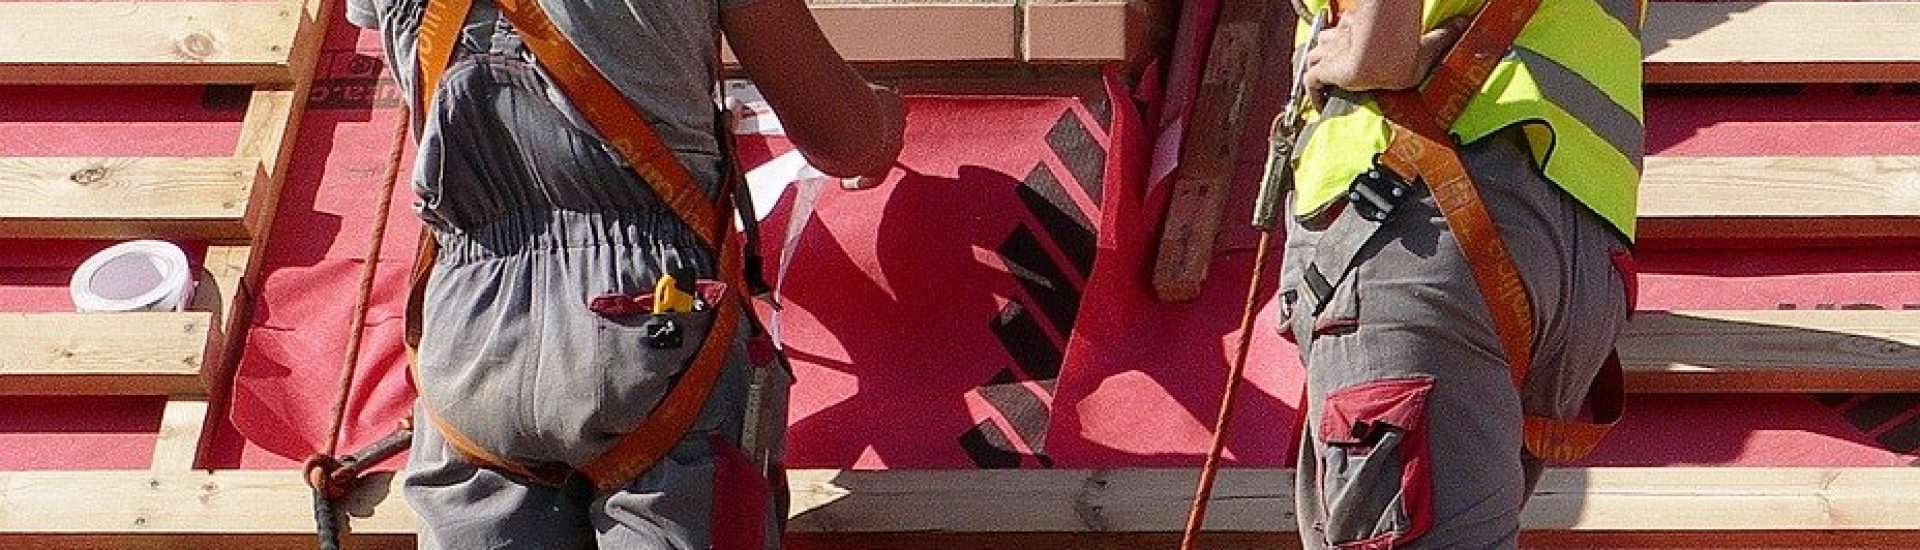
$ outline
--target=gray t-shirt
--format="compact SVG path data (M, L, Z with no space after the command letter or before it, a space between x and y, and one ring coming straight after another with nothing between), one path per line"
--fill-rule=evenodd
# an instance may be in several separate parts
M697 179L710 184L716 179L717 143L713 135L713 80L717 58L716 32L720 11L749 4L755 0L539 0L556 25L600 72L606 76L648 119L666 146L675 151ZM418 80L416 38L426 0L348 0L346 19L358 26L382 31L383 45L405 97L416 100ZM496 11L486 0L477 0L463 33L462 42L467 45L486 44L495 29ZM568 113L579 123L578 114ZM564 97L555 100L565 106Z

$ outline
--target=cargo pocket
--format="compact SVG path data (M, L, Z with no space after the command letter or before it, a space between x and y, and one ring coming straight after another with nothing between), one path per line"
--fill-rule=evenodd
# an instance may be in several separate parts
M1639 292L1637 262L1630 251L1622 249L1614 249L1609 251L1610 259L1616 273L1620 278L1625 297L1627 313L1630 318L1637 308L1637 300Z
M652 313L654 297L651 293L630 296L608 295L591 299L587 308L597 315L593 366L601 371L597 382L601 397L586 425L588 431L605 436L621 435L631 431L656 407L710 336L717 312L724 307L734 307L722 282L701 280L697 288L700 306L691 312Z
M1328 395L1317 431L1321 441L1319 488L1324 513L1326 542L1341 549L1388 549L1407 544L1424 534L1431 525L1432 477L1426 424L1426 397L1433 383L1428 377L1373 381L1340 390Z

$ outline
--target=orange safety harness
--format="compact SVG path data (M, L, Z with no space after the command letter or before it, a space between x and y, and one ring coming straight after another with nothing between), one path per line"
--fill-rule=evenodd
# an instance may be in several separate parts
M1521 276L1483 201L1479 186L1466 170L1452 135L1447 131L1481 87L1540 5L1542 0L1488 0L1434 71L1422 90L1379 91L1372 95L1392 129L1392 140L1376 162L1406 182L1423 182L1430 192L1470 266L1494 322L1515 387L1523 392L1532 358L1534 313ZM1524 447L1536 457L1555 462L1587 456L1621 415L1624 401L1623 378L1618 356L1610 355L1588 393L1595 422L1557 419L1533 414L1525 415L1522 432Z
M1542 0L1487 0L1419 90L1376 91L1371 94L1392 129L1392 140L1376 160L1377 167L1404 182L1425 183L1468 261L1492 317L1516 389L1523 391L1532 356L1534 311L1518 269L1499 234L1476 183L1467 171L1449 128L1480 89L1538 9ZM1522 437L1525 448L1536 457L1557 462L1586 456L1620 417L1624 403L1623 376L1618 356L1611 354L1587 393L1594 422L1558 419L1532 414L1524 415ZM1230 373L1213 444L1204 467L1180 548L1191 550L1203 523L1224 442L1235 390L1243 373L1255 295L1272 227L1264 226L1247 310L1243 316L1241 347ZM1341 2L1334 1L1334 15L1345 10Z
M556 484L571 474L581 474L601 490L614 490L664 457L687 433L700 414L722 370L747 311L744 234L730 231L734 185L722 185L717 200L711 200L630 102L563 35L535 0L493 0L565 95L593 127L651 189L654 195L694 232L701 245L718 257L718 270L724 284L710 332L666 396L641 423L600 456L569 471L520 464L481 447L438 416L429 402L421 408L455 451L478 464ZM418 49L422 106L431 104L431 95L451 61L456 39L473 0L431 0L420 25ZM405 340L415 378L419 378L414 354L422 334L421 317L426 287L438 246L431 233L423 230L407 305Z

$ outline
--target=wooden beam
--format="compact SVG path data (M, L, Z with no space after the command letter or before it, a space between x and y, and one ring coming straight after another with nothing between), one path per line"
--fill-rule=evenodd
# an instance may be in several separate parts
M206 312L180 312L90 313L0 313L0 349L10 350L0 355L0 395L101 395L124 394L155 395L204 393L205 387L200 378L211 315Z
M202 440L208 435L205 429L209 407L208 399L198 396L188 396L170 400L166 403L151 462L151 469L157 472L183 472L192 470L196 465Z
M1652 83L1877 82L1920 82L1920 39L1920 2L1653 2L1650 6L1643 33L1646 81Z
M0 158L0 238L70 238L125 239L161 236L198 239L247 238L248 230L244 223L249 193L264 176L258 158Z
M1024 4L1022 22L1023 58L1036 62L1095 62L1124 60L1128 57L1127 2L1107 0L1030 0Z
M1182 527L1195 469L1122 469L1108 470L795 471L788 476L794 495L790 537L799 544L833 543L835 548L925 547L1014 548L1035 541L1073 542L1106 541L1118 548L1166 538ZM1720 547L1730 539L1776 546L1812 543L1858 547L1909 544L1920 534L1920 470L1905 468L1580 468L1548 470L1522 519L1530 541L1582 540L1619 547L1650 539L1698 547ZM311 546L310 491L293 471L150 472L0 472L0 546L47 548L191 543L224 546L242 542L273 547ZM1230 469L1222 472L1208 531L1250 544L1290 544L1293 529L1290 469ZM380 474L347 500L356 547L410 547L417 520L398 496L398 481Z
M1781 311L1715 311L1641 312L1630 324L1619 345L1630 391L1645 393L1674 392L1920 392L1920 311L1785 310Z
M284 548L297 539L311 548L314 532L311 492L296 471L165 472L121 471L0 473L0 533L0 546L75 547L69 539L115 541L121 537L169 542L179 539L222 542L209 547L229 547L226 540L259 541ZM352 517L356 538L411 533L415 520L387 473L347 499L342 506Z
M1019 13L1013 0L982 1L946 3L829 3L811 2L815 18L843 58L855 62L906 62L1020 60L1020 36Z
M292 81L286 84L258 86L252 91L234 156L259 159L263 173L247 191L246 227L253 228L244 240L215 242L209 247L205 264L208 279L219 283L217 290L202 297L218 297L218 303L196 301L195 307L217 313L204 347L208 365L200 373L209 385L225 384L238 357L246 328L247 318L264 266L264 251L296 143L297 134L305 109L313 71L334 5L340 3L333 0L280 0L280 5L296 16L289 60Z
M1199 296L1214 257L1214 245L1230 190L1242 130L1266 130L1265 120L1247 123L1253 96L1260 84L1263 55L1268 48L1271 27L1292 21L1276 15L1285 11L1284 2L1226 2L1220 12L1189 119L1185 123L1179 163L1158 247L1152 282L1157 298L1167 302L1190 301Z
M190 310L210 313L203 355L206 359L199 375L207 387L223 386L229 382L231 369L237 361L241 343L249 321L247 313L251 311L253 291L248 288L247 271L263 254L257 253L251 246L238 244L216 244L208 247L199 277L193 303L189 305Z
M1701 238L1730 240L1876 238L1881 239L1920 239L1920 156L1885 156L1877 157L1750 157L1730 158L1648 157L1639 198L1641 239Z
M1020 12L1014 0L980 0L944 2L892 2L865 0L809 0L809 5L824 34L843 58L856 63L995 62L1022 61ZM727 48L722 55L724 62L731 64L738 61Z
M276 2L0 2L0 21L6 21L6 32L0 32L0 84L107 84L269 83L290 81L289 56L296 14Z
M1171 533L1180 531L1196 474L1195 470L800 471L789 477L794 493L793 533L959 532ZM1907 468L1580 468L1551 470L1542 480L1522 519L1528 531L1744 531L1861 530L1920 531L1920 471ZM1292 530L1292 476L1289 470L1228 469L1222 472L1209 517L1212 530L1228 532L1283 532Z
M999 63L1092 64L1126 59L1130 52L1129 16L1130 2L1119 0L906 0L809 0L808 4L826 36L844 58L855 63L885 67L902 65ZM728 49L722 57L729 64L737 62Z

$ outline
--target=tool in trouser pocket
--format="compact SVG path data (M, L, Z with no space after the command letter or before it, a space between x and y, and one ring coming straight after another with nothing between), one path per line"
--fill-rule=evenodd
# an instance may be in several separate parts
M673 251L668 250L660 262L663 272L656 282L651 296L650 315L641 326L648 346L654 349L677 349L685 344L685 327L674 315L694 312L708 306L698 298L697 282L694 275Z
M1306 94L1301 78L1305 68L1305 54L1326 24L1326 17L1322 13L1312 20L1305 45L1295 52L1292 85L1287 103L1270 128L1270 150L1263 179L1257 192L1251 224L1260 233L1240 322L1235 358L1229 369L1221 403L1214 426L1214 436L1203 466L1180 545L1181 550L1192 550L1204 522L1212 489L1224 451L1228 421L1233 413L1237 392L1242 381L1249 353L1262 276L1266 269L1280 198L1291 187L1295 140L1299 131Z
M420 409L453 451L471 463L535 480L552 481L558 476L582 475L602 491L614 491L665 457L691 430L713 392L744 323L751 323L749 303L741 297L755 287L745 278L757 253L752 231L732 232L735 208L748 192L733 184L741 179L730 176L713 199L651 128L646 118L600 73L556 26L537 3L527 0L491 0L512 25L557 88L668 210L689 228L702 247L718 258L719 285L706 304L715 312L709 332L655 408L605 452L564 472L512 460L481 446L443 418L423 397ZM435 90L452 57L455 42L473 0L439 0L428 3L419 31L420 90ZM419 375L413 353L422 335L421 318L426 287L438 249L434 234L424 229L407 308L406 342L415 377ZM662 288L669 299L662 312L688 307L684 300L673 300L694 277L669 274L674 280ZM670 331L654 341L659 346L674 343ZM754 228L749 215L743 229Z

